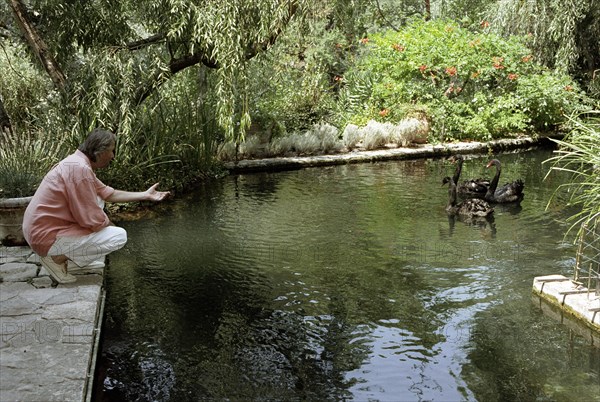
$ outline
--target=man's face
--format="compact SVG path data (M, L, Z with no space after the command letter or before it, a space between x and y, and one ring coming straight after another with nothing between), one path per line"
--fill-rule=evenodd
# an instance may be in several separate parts
M114 158L115 144L113 143L107 150L103 152L96 155L96 168L102 168L107 167Z

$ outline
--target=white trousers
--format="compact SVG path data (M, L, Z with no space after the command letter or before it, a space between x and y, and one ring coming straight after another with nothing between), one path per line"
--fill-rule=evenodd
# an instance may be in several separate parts
M64 255L80 267L86 266L95 261L105 257L106 255L123 247L127 241L127 234L124 228L114 226L108 226L97 232L92 233L86 236L78 237L73 237L67 236L63 237L59 237L51 247L48 253L49 256Z

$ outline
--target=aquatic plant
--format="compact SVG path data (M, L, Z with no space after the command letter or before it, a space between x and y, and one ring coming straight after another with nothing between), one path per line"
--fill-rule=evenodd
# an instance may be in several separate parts
M594 111L589 119L583 120L570 118L574 128L564 140L554 140L559 146L555 156L544 162L551 163L552 167L549 173L553 171L567 172L572 175L570 182L559 186L553 196L551 201L555 201L559 197L566 197L568 204L582 208L568 219L573 223L569 230L578 229L578 236L583 235L583 227L595 227L600 221L600 111Z

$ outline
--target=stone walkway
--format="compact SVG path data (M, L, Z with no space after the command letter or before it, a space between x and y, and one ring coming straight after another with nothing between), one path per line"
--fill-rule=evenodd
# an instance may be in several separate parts
M79 277L76 283L61 285L54 284L44 268L39 264L39 258L27 247L0 247L0 401L82 401L90 399L104 297L103 280L103 268L71 272Z

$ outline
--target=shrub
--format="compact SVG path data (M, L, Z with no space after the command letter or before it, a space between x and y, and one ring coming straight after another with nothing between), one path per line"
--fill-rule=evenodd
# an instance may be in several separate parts
M380 123L372 120L368 122L367 126L362 129L363 133L363 147L368 150L371 150L381 148L390 142L391 124L387 123Z
M587 102L582 92L572 79L543 67L534 61L526 44L526 38L512 37L506 39L490 33L471 32L452 22L441 20L424 21L416 19L400 32L390 31L374 34L362 41L363 49L355 64L344 76L345 85L339 99L340 120L360 125L371 119L383 122L398 122L417 109L427 110L436 140L479 139L484 140L521 133L555 129L566 120L564 116L587 107Z
M330 22L321 15L291 25L285 34L281 35L272 48L249 63L249 74L252 78L248 82L253 121L265 128L276 122L282 135L308 130L329 116L335 101L338 74L345 69L345 58L347 54L348 40L339 29L328 26ZM310 23L310 29L304 24Z
M408 118L401 121L397 124L387 123L381 123L371 119L363 128L353 124L348 124L345 129L342 137L344 145L349 149L355 148L360 145L365 149L370 150L380 148L388 145L407 146L413 143L423 142L428 133L428 123L423 120L415 118Z
M342 151L343 145L339 139L339 130L335 127L329 124L318 124L320 125L315 125L308 131L309 135L315 136L319 141L320 150L324 153L337 152Z
M343 142L345 146L349 149L354 148L362 139L362 137L358 126L354 124L348 124L345 128L342 137Z
M288 136L274 139L269 145L269 153L273 156L285 155L290 153L304 155L312 155L331 152L338 152L342 150L343 145L338 136L338 129L327 124L315 125L303 133L294 133Z

